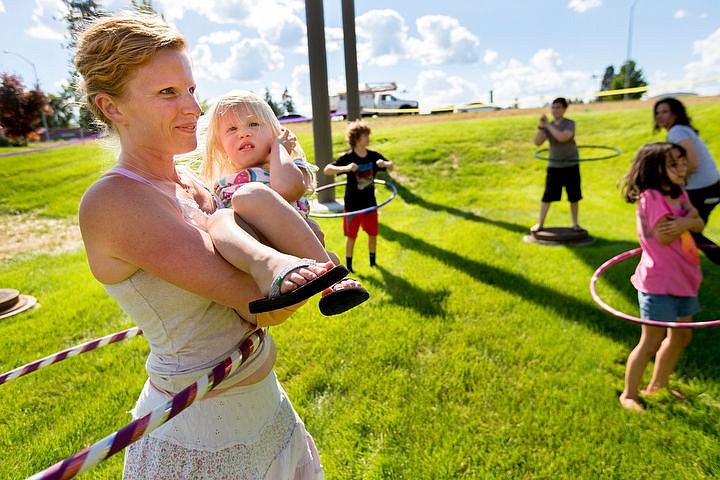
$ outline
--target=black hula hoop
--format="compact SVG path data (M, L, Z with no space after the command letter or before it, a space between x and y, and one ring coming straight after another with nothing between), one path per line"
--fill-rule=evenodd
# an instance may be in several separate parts
M621 150L615 147L600 145L578 145L577 147L579 151L583 149L599 149L608 150L612 152L606 155L594 157L573 159L553 158L547 156L543 156L544 152L549 152L549 147L541 148L533 152L533 155L537 158L541 160L564 162L587 161L592 161L603 160L613 158L618 156L622 153Z
M320 218L340 218L370 212L378 209L389 203L391 201L397 196L397 188L392 183L377 179L373 179L375 184L385 185L387 187L392 190L391 196L386 200L378 205L355 211L338 213L320 213L310 212L308 216ZM344 181L331 184L325 185L315 189L315 192L320 192L327 189L339 186L346 185L348 181Z
M610 306L600 298L596 291L596 284L601 274L611 266L619 262L642 252L642 248L636 248L617 255L602 264L594 273L590 282L590 292L593 299L600 307L615 316L636 323L652 326L667 328L705 328L709 327L720 326L720 319L697 322L664 322L639 318L619 311Z

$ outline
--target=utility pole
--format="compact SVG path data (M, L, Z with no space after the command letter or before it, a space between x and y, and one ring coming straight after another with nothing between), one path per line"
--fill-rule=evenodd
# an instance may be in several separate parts
M631 48L632 40L633 22L634 10L638 0L634 0L632 4L630 9L629 22L628 33L626 65L625 78L625 82L624 87L626 91L624 92L623 100L626 101L629 99L629 95L626 89L629 89L630 81L630 68Z

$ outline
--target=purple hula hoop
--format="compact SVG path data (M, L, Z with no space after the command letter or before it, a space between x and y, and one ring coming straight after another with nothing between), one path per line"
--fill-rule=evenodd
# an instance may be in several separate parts
M28 478L27 480L66 480L86 471L95 466L168 421L205 395L238 369L261 345L266 334L265 330L257 330L244 339L229 356L188 387L176 394L170 400L81 451ZM94 344L91 349L100 346L100 340L118 337L115 341L127 337L130 331L134 336L142 332L137 329L130 329L68 350L78 350L85 345ZM66 354L56 361L67 358ZM47 358L60 356L61 353ZM23 373L30 373L38 368ZM112 342L105 342L104 345Z
M596 290L596 284L601 274L611 266L619 262L642 252L642 248L636 248L617 255L603 263L594 273L590 282L590 292L593 299L600 307L615 316L633 322L646 325L667 328L705 328L709 327L720 326L720 319L707 321L695 322L664 322L639 318L622 312L610 306L600 298Z
M320 213L310 212L308 216L320 218L335 218L348 217L354 215L370 212L379 209L394 199L397 194L397 188L392 183L381 180L374 180L374 183L386 186L392 190L391 196L386 200L378 205L355 211L338 213ZM319 192L331 188L338 186L347 185L347 180L342 182L339 182L322 186L316 189L315 192Z

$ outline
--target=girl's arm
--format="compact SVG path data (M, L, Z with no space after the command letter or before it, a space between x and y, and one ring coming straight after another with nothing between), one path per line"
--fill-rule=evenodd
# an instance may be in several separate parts
M698 232L702 232L705 226L704 222L700 217L698 211L693 207L685 217L676 217L667 215L657 222L653 230L656 237L663 245L668 245L681 236L685 231Z
M285 146L292 134L287 129L283 129L281 133L272 143L270 154L270 180L271 188L281 195L286 201L291 202L298 200L306 192L305 176L298 166L294 162Z

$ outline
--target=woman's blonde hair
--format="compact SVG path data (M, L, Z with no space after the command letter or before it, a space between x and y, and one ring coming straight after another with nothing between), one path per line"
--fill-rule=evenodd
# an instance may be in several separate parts
M273 111L266 101L254 93L247 91L231 91L220 98L201 118L201 124L199 128L201 140L204 139L205 145L205 154L200 170L200 177L207 183L213 183L223 176L233 173L235 169L230 162L222 145L220 127L222 118L226 115L236 115L238 118L250 114L255 115L261 127L269 129L273 137L279 137L282 127ZM294 150L290 152L292 159L306 161L305 155L297 141Z
M95 104L95 98L101 92L117 98L121 97L133 71L151 59L161 49L185 49L187 45L185 38L157 15L137 12L120 12L112 15L102 16L91 22L78 37L74 64L78 73L76 80L76 89L85 106L98 120L111 128L112 123Z

